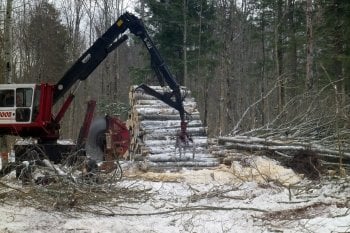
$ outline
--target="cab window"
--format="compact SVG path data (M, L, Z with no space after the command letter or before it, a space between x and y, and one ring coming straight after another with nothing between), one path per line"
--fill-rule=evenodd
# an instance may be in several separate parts
M8 90L0 90L0 107L14 107L15 102L14 95L14 90L10 89Z
M16 105L16 121L19 122L26 122L30 121L31 111L32 100L33 94L33 89L31 88L17 88L16 91L16 97L15 101Z
M41 91L39 86L37 86L34 93L33 108L32 115L32 119L34 122L39 113L39 109L40 97Z
M18 88L16 91L16 107L31 107L32 103L33 89L31 88Z

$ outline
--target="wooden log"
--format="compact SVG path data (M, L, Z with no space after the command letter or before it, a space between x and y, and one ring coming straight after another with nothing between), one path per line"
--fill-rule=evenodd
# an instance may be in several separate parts
M138 108L137 111L138 115L165 115L163 116L171 115L175 115L180 113L175 109L169 108L161 108L157 109L153 108ZM199 114L198 110L196 109L187 109L187 111L191 114Z
M163 127L157 128L143 129L141 130L145 132L145 134L153 134L158 135L156 134L172 135L176 135L180 129L180 126L176 126L178 127L162 128ZM206 135L206 128L204 127L189 127L187 130L188 134L193 135Z
M236 136L234 137L219 137L219 143L248 144L252 145L271 146L279 146L284 150L310 150L319 153L334 155L339 155L340 153L338 150L332 149L330 149L316 143L306 143L291 139L287 140L276 140L253 137L237 136ZM350 156L350 152L348 151L342 151L346 156Z
M217 157L226 157L233 156L242 157L245 155L241 152L227 151L214 151L210 153L214 155Z
M202 162L190 161L171 162L148 162L147 160L146 164L150 167L168 168L168 167L172 168L181 167L214 167L219 165L219 161L217 160L215 161Z
M147 135L143 135L143 139L144 141L151 140L173 140L177 137L176 136L175 134L159 134L157 135L151 134ZM198 135L194 134L192 134L192 137L195 139L196 136L205 136L202 134Z
M175 137L167 140L151 140L153 139L147 140L147 139L143 141L149 146L154 146L169 145L175 145ZM207 145L207 137L203 136L202 137L198 136L200 137L196 137L193 139L196 145L197 146L202 147Z
M177 114L161 114L163 115L158 114L154 114L142 115L140 114L136 117L138 117L139 121L148 120L180 120L180 116ZM200 118L200 117L199 113L195 112L197 113L192 113L191 116L192 120L199 120Z
M177 128L170 128L168 129L164 129L148 130L145 132L141 132L142 135L143 133L143 139L146 140L157 140L155 139L164 140L175 139L177 134L179 131L179 129ZM190 128L189 127L188 132L192 137L199 136L205 136L206 134L206 129L203 127L199 127L195 128Z
M338 151L331 150L326 148L322 148L322 147L318 145L309 146L297 146L293 145L281 146L272 146L255 144L251 145L251 144L236 143L226 147L229 149L229 148L236 149L241 149L255 151L267 150L272 151L300 151L307 150L315 152L315 153L326 154L342 156L347 159L350 159L350 153L341 153Z
M147 145L148 154L161 154L166 153L179 154L179 150L177 148L175 152L175 146L157 147L150 147ZM195 149L195 154L202 153L208 153L207 149L202 147L198 147L196 144ZM193 148L189 147L187 148L186 149L186 154L192 154L193 150Z
M339 163L327 162L322 162L322 165L327 167L339 169L340 165ZM340 166L346 169L350 170L350 164L343 164Z
M132 95L133 101L144 100L156 100L158 99L154 97L143 92L139 91L135 91ZM186 101L187 98L191 98L189 94L184 94L187 92L185 91L181 91L183 97L185 97L184 100ZM156 91L159 92L161 94L165 93L162 91Z
M165 87L152 85L150 86L148 86L156 91L161 93L165 91L168 92L172 92L172 90L167 86L163 86ZM137 87L140 87L135 85L131 87L130 92L139 93L144 93L144 90L140 88ZM191 95L191 91L186 88L187 87L181 86L180 87L180 92L186 94Z
M197 154L193 159L191 153L186 153L186 154L181 156L181 157L177 154L178 155L172 154L168 154L170 155L164 154L148 155L146 158L147 161L154 162L162 162L160 163L169 162L184 162L186 161L191 163L195 163L199 162L204 163L218 162L219 161L215 158L205 156L208 154Z
M156 99L138 99L140 100L136 100L135 103L137 105L147 105L152 106L157 105L161 105L165 106L166 105L163 101ZM189 103L192 104L196 104L195 99L192 97L187 97L184 102L185 105Z
M246 136L237 136L233 137L220 137L218 138L219 144L232 143L236 143L255 144L274 145L279 145L283 146L288 145L302 146L306 147L312 145L311 143L308 143L297 141L294 139L274 140L267 138L250 137Z
M157 99L137 99L139 100L135 100L134 105L147 106L153 106L160 105L167 106L167 104L161 100ZM197 103L193 97L188 97L184 99L183 102L184 105L189 104L191 104L196 105Z
M148 131L148 130L152 131L158 129L180 129L181 125L180 120L175 120L177 121L144 121L140 122L139 126L141 130ZM202 127L201 121L192 121L188 123L187 129L190 130L190 128L197 128Z
M186 151L186 153L181 155L181 159L178 152L175 153L171 152L166 152L158 154L150 154L144 155L138 154L137 160L159 161L188 161L186 160L201 161L208 161L210 160L217 161L216 157L212 155L207 153L207 151L203 151L203 153L200 152L196 153L194 158L193 160L193 155L191 151Z
M165 104L161 104L147 105L141 105L137 103L136 102L133 106L133 109L137 109L136 110L144 108L157 109L167 108L168 109L174 109ZM186 111L190 111L195 112L193 111L198 111L198 107L196 103L190 102L184 102L183 106Z
M166 120L168 121L162 120L152 120L154 121L147 120L143 120L140 124L142 128L162 127L176 127L180 125L181 123L180 119L176 120ZM189 127L200 127L202 126L202 122L199 120L192 120L194 121L189 121L188 126Z

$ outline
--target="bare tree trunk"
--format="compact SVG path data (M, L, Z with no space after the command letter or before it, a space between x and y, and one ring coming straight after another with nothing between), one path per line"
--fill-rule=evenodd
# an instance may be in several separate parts
M309 91L313 89L313 82L314 84L313 75L313 68L312 70L313 62L313 36L312 17L312 0L307 0L306 5L307 3L306 16L307 38L307 49L306 54L307 52L306 65L306 87Z
M118 88L120 81L121 83L121 78L120 59L120 53L118 49L114 51L115 62L114 60L114 62L113 73L115 73L115 79L113 81L112 79L113 85L113 92L112 101L116 102L118 95L119 97L119 91L117 90L121 90ZM124 1L122 0L116 0L116 15L118 18L121 14L123 9L123 5Z
M82 17L82 10L83 4L82 0L75 0L73 1L69 0L65 0L61 9L62 15L66 22L65 23L67 26L68 31L71 42L69 48L69 63L73 63L77 59L81 53L81 45L80 28ZM70 138L76 138L78 134L76 125L81 123L82 115L83 111L81 106L84 106L82 95L78 94L75 98L66 114L66 116L62 126L62 136Z
M265 96L265 82L266 84L265 75L265 52L266 54L265 47L265 16L264 12L262 12L261 21L261 36L262 56L262 62L260 70L261 80L261 97ZM266 116L268 115L267 108L267 104L264 98L262 98L261 109L261 125L265 125L267 118Z
M140 0L140 16L141 20L144 20L145 14L145 4L144 0Z
M4 80L2 80L2 83L11 83L13 82L11 73L12 71L12 47L11 36L12 28L11 30L12 24L12 6L13 0L7 0L6 9L6 16L4 24L4 41L5 67Z
M12 72L12 58L11 54L12 50L11 35L11 31L12 24L11 26L12 20L12 0L7 0L6 11L6 15L4 27L4 47L5 59L4 76L4 80L1 80L1 83L12 83L11 70ZM1 135L0 138L0 152L8 151L8 146L7 137Z
M188 76L187 57L187 0L183 0L183 64L183 85L187 86L188 84Z
M276 67L276 72L279 86L278 93L278 112L282 112L283 107L285 104L285 79L283 76L283 61L282 40L282 8L283 2L282 0L278 0L277 7L277 14L275 28L275 45Z
M89 34L88 43L90 46L93 42L94 37L93 34L93 24L95 8L92 5L92 0L89 0L89 10L85 13L87 13L89 19L87 20L89 21L88 25L89 29ZM84 89L84 93L88 93L88 98L91 98L91 93L90 95L92 89L90 83L91 82L90 79L87 79L85 83L84 81L83 87Z
M81 12L82 10L82 0L75 0L74 3L74 10L75 14L74 21L73 42L73 60L74 60L79 57L80 53L80 27L82 16ZM69 129L69 137L72 138L77 138L78 134L77 127L73 127L79 122L81 122L77 119L83 119L83 115L82 113L86 111L82 111L81 104L79 104L79 100L78 97L74 104L73 105L71 111L71 115L69 120L71 125Z
M102 65L101 76L101 89L102 101L108 92L108 89L105 87L107 86L106 83L108 83L107 78L109 72L108 71L109 69L108 58L107 58ZM102 35L102 32L107 29L108 25L108 3L107 1L109 0L103 0L103 9L101 9L103 12L103 28L100 30L102 30L100 33L101 35L98 35L98 37Z
M345 53L346 48L344 40L344 34L343 36L345 26L344 25L346 24L342 18L341 14L343 14L341 9L340 8L340 2L342 1L336 0L338 1L333 1L332 6L334 13L335 17L334 28L334 37L332 43L334 46L334 50L333 52L336 57L346 57L346 51ZM345 74L345 62L346 64L345 59L334 59L334 75L337 81L338 79L339 81L337 85L337 86L340 91L339 97L341 98L340 101L343 106L346 104L346 98L345 82L344 78L348 75Z
M204 126L208 126L208 100L209 84L208 77L207 73L205 73L201 72L201 55L202 57L201 50L201 46L202 46L201 42L202 36L201 38L202 24L202 2L200 2L200 11L198 12L199 18L198 42L198 54L197 69L197 73L195 79L196 83L194 83L193 88L197 87L196 89L199 91L201 89L198 84L198 78L201 77L201 78L204 83L202 90L203 95L202 96L203 100L202 104L203 108L203 122ZM187 83L190 83L190 79L189 82Z
M288 75L292 81L296 81L297 77L297 63L298 65L297 56L297 48L296 35L295 14L295 0L288 0L288 36L289 38L288 53L287 57L288 61L288 71L289 69Z
M219 110L218 115L219 123L219 127L218 131L214 131L213 133L215 134L219 134L221 136L225 134L225 129L227 124L226 115L226 109L227 91L227 87L226 82L228 72L227 71L227 49L228 45L227 44L227 31L221 31L219 32L223 34L222 40L222 44L221 55L220 68L218 73L219 77L220 86L219 103ZM224 24L226 19L219 14L218 17L220 20L217 22L220 24ZM226 11L227 7L227 2L222 2L222 9L219 9L219 11ZM215 125L215 121L211 124Z
M225 82L224 73L223 71L224 67L221 67L219 74L220 74L220 90L219 109L219 130L218 134L222 137L225 126L226 119L225 118L225 95L226 97L225 88ZM221 64L224 64L224 61L221 61ZM223 55L222 57L224 57ZM217 133L216 131L215 133Z

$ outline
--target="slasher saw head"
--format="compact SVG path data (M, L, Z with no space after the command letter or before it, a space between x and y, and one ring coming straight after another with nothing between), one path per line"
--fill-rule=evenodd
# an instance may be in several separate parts
M88 156L92 159L98 162L111 160L115 160L121 157L125 157L126 152L129 148L130 140L130 135L125 123L116 117L107 116L97 118L92 122L86 144L85 148Z

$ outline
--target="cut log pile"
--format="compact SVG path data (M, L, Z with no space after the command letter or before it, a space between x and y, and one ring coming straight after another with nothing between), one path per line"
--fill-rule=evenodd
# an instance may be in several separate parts
M208 143L207 140L206 129L202 124L196 102L190 95L190 92L182 86L181 90L186 97L184 101L185 110L191 115L191 119L188 124L188 132L194 141L194 145L190 144L186 149L185 154L180 155L178 150L175 151L176 134L180 131L180 117L178 111L169 106L160 100L146 94L140 89L136 89L137 85L130 88L129 97L131 108L128 121L128 126L131 132L131 154L136 161L143 161L147 169L156 170L170 169L175 170L185 167L194 168L213 167L219 165L219 160L212 155L208 153L207 147ZM158 92L164 93L163 87L157 86L150 86ZM169 92L169 89L164 90Z
M311 172L314 177L316 172L319 176L323 171L334 170L341 170L345 172L350 170L350 150L348 147L338 148L327 147L316 142L306 142L302 140L287 138L283 139L263 138L247 136L238 136L226 137L219 137L215 145L211 146L210 152L220 158L221 162L228 165L232 163L232 161L240 161L245 154L249 154L262 152L263 154L271 157L296 170L302 170L301 173ZM306 168L310 171L305 171Z

